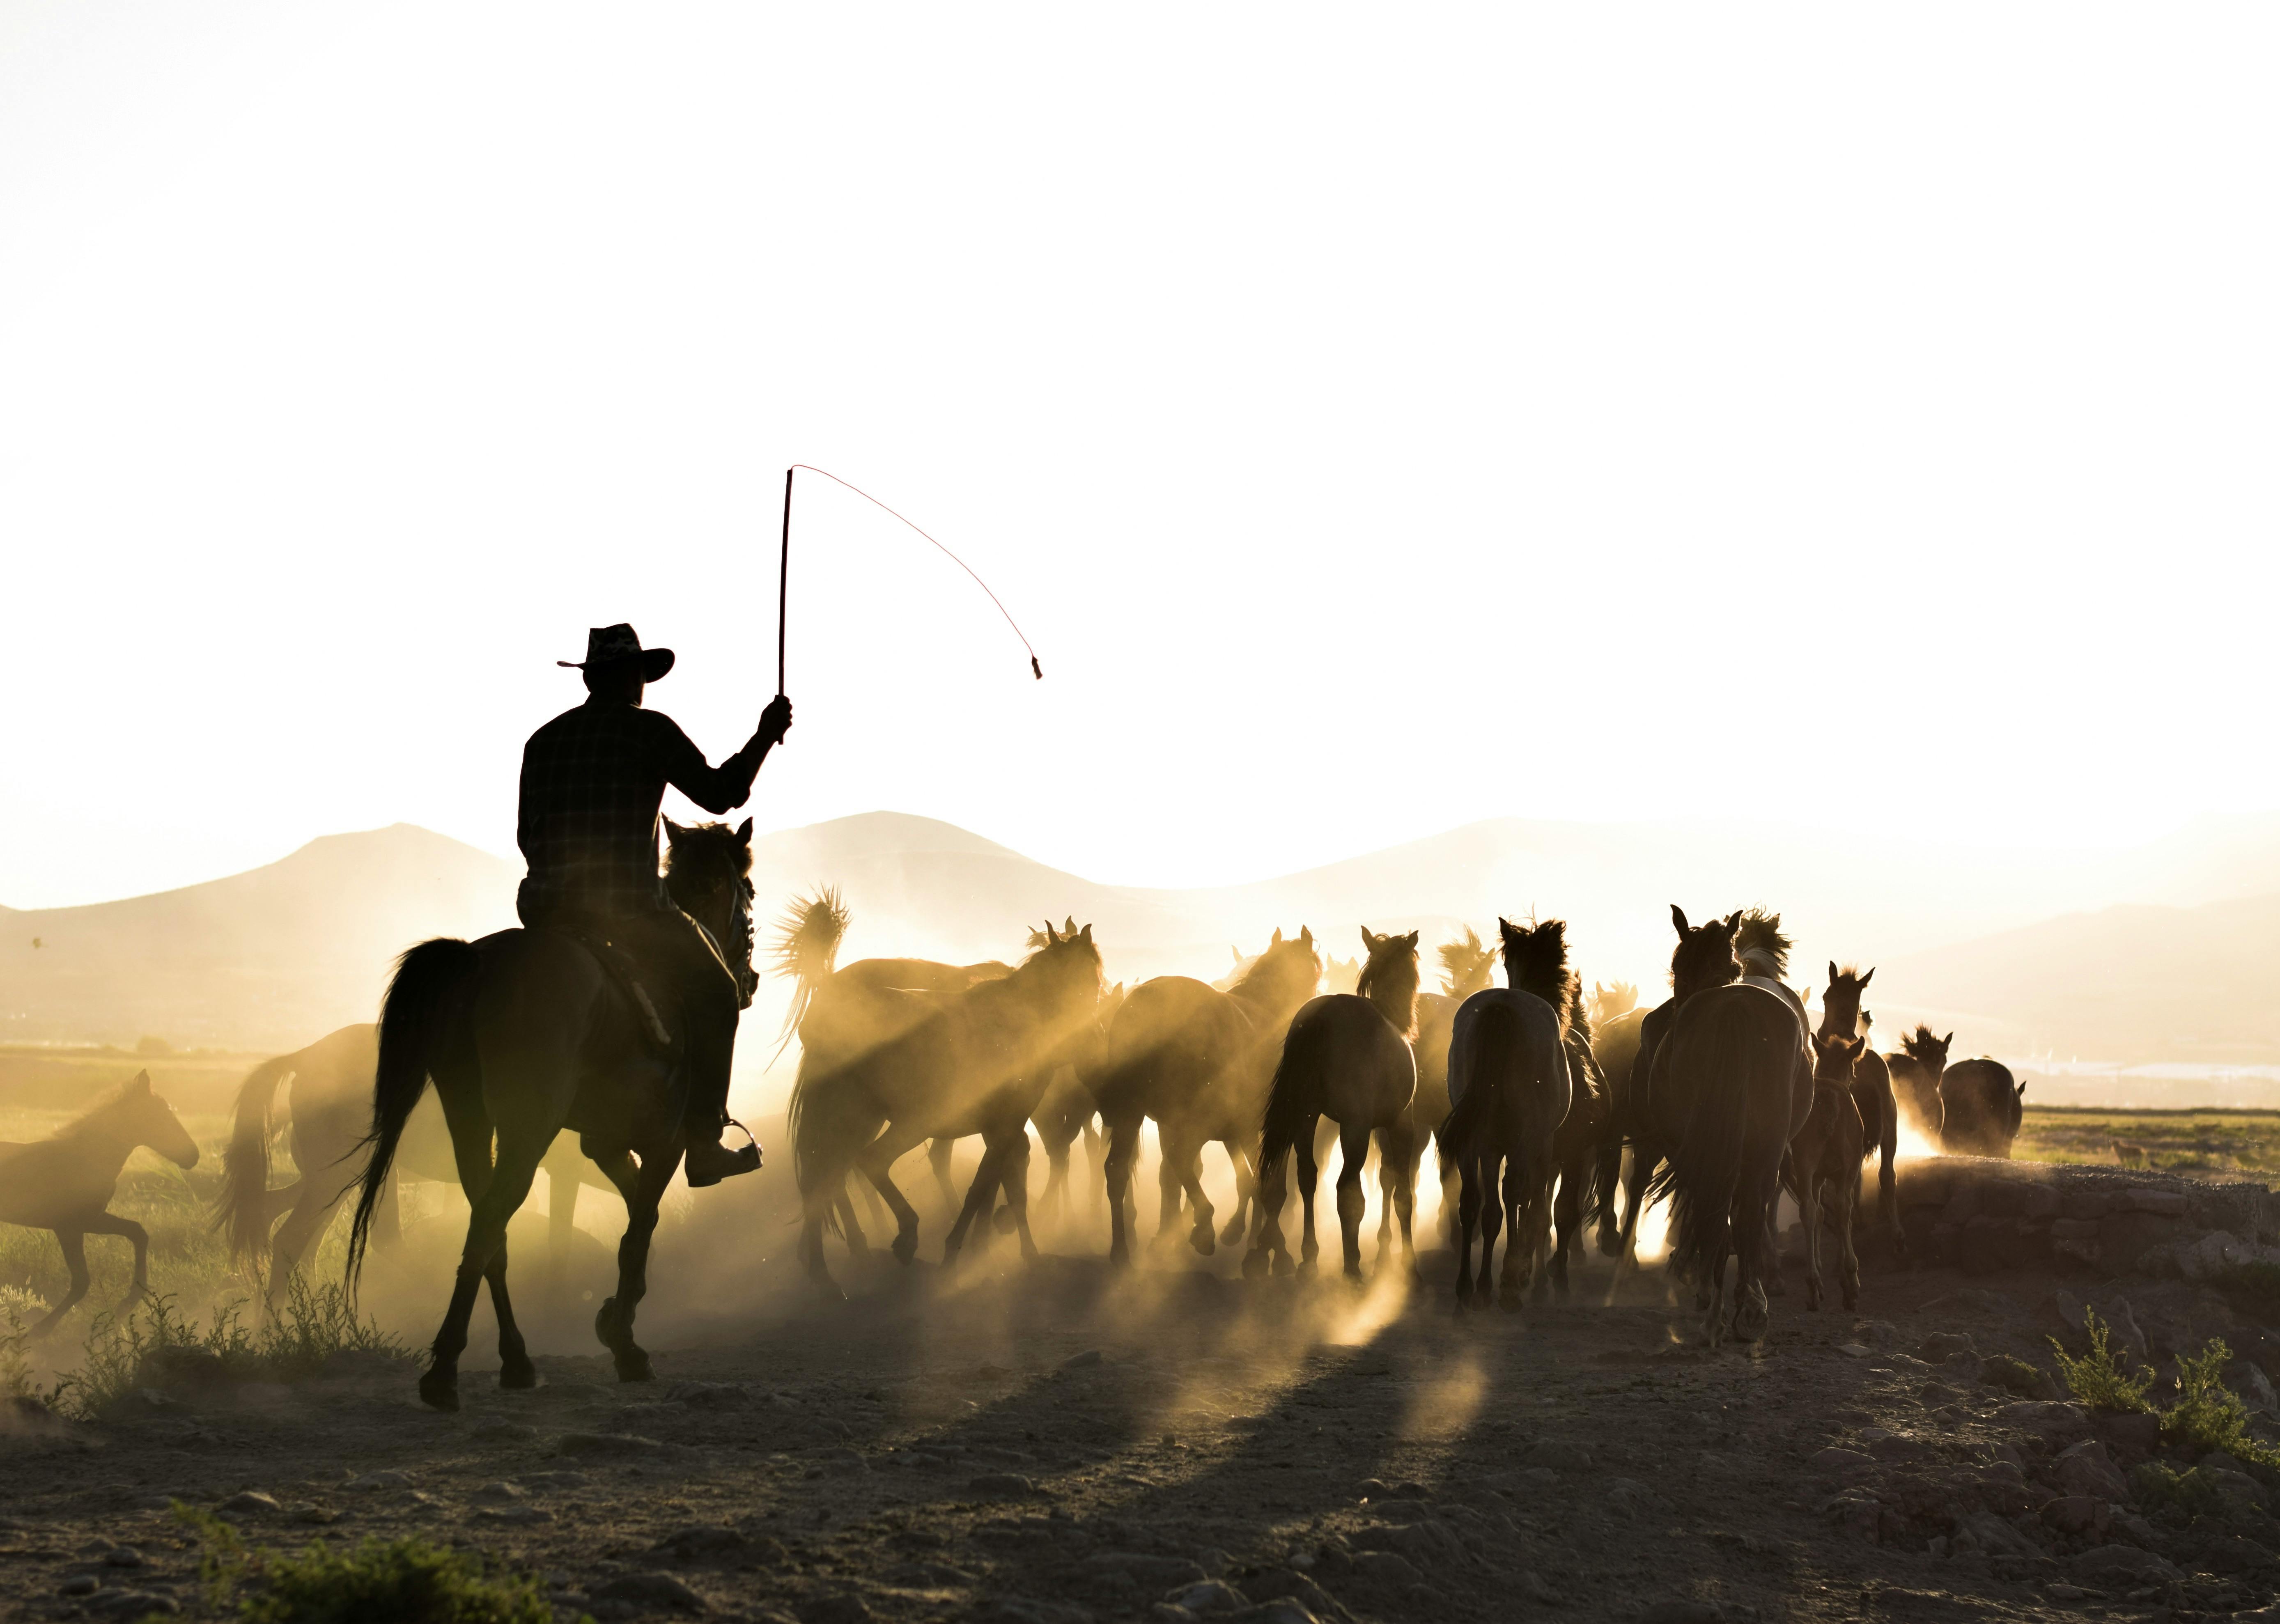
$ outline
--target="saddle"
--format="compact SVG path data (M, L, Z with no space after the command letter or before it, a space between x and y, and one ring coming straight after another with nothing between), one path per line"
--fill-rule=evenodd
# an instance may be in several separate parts
M607 978L626 994L640 1018L638 1024L647 1044L656 1057L669 1061L678 1061L683 1047L682 1035L667 1023L641 979L641 968L632 954L612 939L605 921L587 917L551 920L543 927L575 942L589 952Z

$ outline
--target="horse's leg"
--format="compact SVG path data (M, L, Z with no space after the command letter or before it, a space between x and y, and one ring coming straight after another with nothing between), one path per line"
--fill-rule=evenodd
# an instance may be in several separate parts
M945 1240L943 1260L945 1269L954 1268L967 1235L974 1220L994 1207L1006 1156L1006 1147L1001 1139L985 1133L983 1151L971 1184Z
M556 1278L567 1281L575 1228L575 1217L581 1183L574 1168L549 1167L549 1233L548 1271ZM494 1287L495 1300L504 1287Z
M960 1205L952 1177L951 1166L956 1140L951 1136L936 1136L928 1144L928 1161L945 1212Z
M134 1254L132 1281L128 1293L115 1312L122 1313L150 1296L148 1275L149 1235L143 1226L135 1220L105 1212L84 1220L86 1233L119 1235L129 1240Z
M1489 1297L1494 1278L1493 1261L1498 1237L1505 1233L1506 1201L1501 1187L1502 1158L1492 1152L1483 1151L1468 1159L1467 1172L1478 1181L1483 1242L1478 1276L1478 1293L1484 1305ZM1510 1311L1519 1306L1516 1297L1504 1297L1500 1305ZM1506 1239L1506 1268L1508 1275L1511 1266L1511 1241Z
M324 1231L340 1197L327 1201L318 1194L313 1180L303 1180L297 1188L301 1193L272 1243L268 1282L261 1302L266 1317L274 1317L278 1299L289 1295L291 1280L310 1243Z
M1122 1267L1129 1265L1129 1237L1126 1205L1127 1196L1137 1153L1143 1118L1137 1111L1121 1113L1113 1119L1105 1119L1107 1143L1102 1164L1104 1190L1109 1211L1111 1235L1110 1259L1113 1266Z
M508 1241L503 1233L484 1272L498 1329L501 1365L499 1385L504 1389L516 1390L535 1389L538 1376L514 1316L507 1287Z
M1541 1289L1540 1256L1534 1231L1538 1214L1519 1154L1505 1158L1501 1181L1501 1197L1506 1232L1504 1266L1498 1279L1499 1305L1508 1311L1517 1312L1525 1301L1531 1283Z
M1152 1250L1165 1245L1172 1237L1179 1220L1187 1165L1196 1153L1182 1132L1168 1122L1159 1121L1159 1162L1158 1169L1159 1202L1159 1226L1151 1241Z
M1782 1249L1777 1227L1780 1189L1793 1174L1793 1160L1791 1151L1785 1147L1783 1152L1781 1182L1776 1184L1773 1199L1767 1203L1762 1223L1763 1239L1763 1279L1766 1289L1772 1297L1786 1296L1786 1285L1782 1272Z
M535 1178L538 1158L526 1142L511 1161L504 1152L497 1166L491 1161L490 1125L478 1111L453 1108L454 1094L443 1092L443 1102L463 1189L470 1197L472 1212L447 1314L432 1346L430 1365L418 1382L421 1398L435 1408L455 1412L460 1407L457 1389L457 1361L465 1349L477 1290L488 1279L493 1255L504 1243L507 1222L522 1204ZM512 1322L511 1316L501 1322L503 1368Z
M1474 1235L1482 1218L1482 1204L1478 1175L1473 1158L1467 1156L1460 1167L1460 1194L1455 1208L1454 1240L1458 1264L1456 1287L1457 1308L1460 1313L1469 1306L1475 1295L1471 1269L1471 1250Z
M616 1373L621 1382L644 1382L653 1379L650 1358L632 1335L637 1306L646 1293L646 1264L662 1198L679 1158L667 1155L654 1155L636 1169L630 1153L622 1151L599 1161L603 1170L618 1187L628 1206L628 1225L619 1248L619 1280L616 1294L605 1301L595 1318L597 1337L611 1351Z
M1256 1200L1257 1176L1254 1158L1238 1138L1231 1135L1222 1140L1235 1176L1237 1194L1234 1211L1220 1236L1223 1244L1233 1245L1240 1242L1248 1231Z
M852 1258L859 1259L867 1258L869 1251L867 1236L859 1220L846 1180L843 1177L841 1188L834 1201L834 1206L839 1218L843 1237ZM883 1214L885 1208L867 1182L855 1186L868 1197L875 1212Z
M923 1128L905 1128L890 1122L882 1133L857 1153L856 1162L868 1181L888 1204L897 1222L897 1233L891 1250L897 1261L908 1266L917 1255L919 1219L915 1209L897 1186L891 1176L892 1164L927 1136Z
M44 1337L88 1293L92 1279L85 1258L84 1231L77 1227L55 1229L71 1283L65 1297L47 1315L33 1326L27 1335L34 1341Z
M1016 1124L1013 1135L1006 1148L999 1181L1008 1208L1013 1215L1021 1253L1025 1260L1033 1261L1040 1255L1031 1232L1028 1211L1028 1175L1033 1154L1026 1123Z
M1852 1161L1849 1178L1840 1180L1833 1202L1833 1215L1837 1231L1840 1293L1844 1307L1849 1312L1857 1308L1860 1270L1854 1243L1854 1231L1860 1189L1858 1158Z
M1316 1235L1315 1198L1319 1177L1319 1157L1313 1146L1318 1119L1310 1119L1304 1126L1304 1137L1293 1145L1297 1159L1296 1171L1303 1205L1301 1248L1298 1272L1302 1276L1311 1276L1315 1271L1320 1249Z
M1421 1137L1413 1122L1406 1116L1395 1129L1397 1155L1387 1158L1397 1166L1400 1176L1390 1198L1398 1209L1402 1247L1411 1277L1418 1277L1413 1231L1415 1181L1421 1156Z
M1572 1165L1559 1172L1557 1193L1551 1208L1556 1235L1551 1251L1549 1273L1556 1297L1565 1301L1570 1295L1568 1254L1572 1245L1580 1251L1582 1198L1580 1181L1575 1176L1575 1169Z
M1207 1257L1213 1255L1216 1248L1215 1210L1205 1195L1201 1180L1201 1164L1205 1141L1197 1140L1179 1162L1179 1178L1194 1215L1188 1243L1198 1254Z
M1814 1145L1799 1172L1799 1182L1792 1191L1798 1205L1806 1241L1806 1305L1808 1311L1818 1312L1826 1297L1822 1278L1822 1200L1819 1166L1821 1145Z
M1363 1277L1360 1261L1360 1232L1367 1205L1361 1175L1371 1142L1371 1130L1366 1120L1340 1125L1341 1166L1336 1189L1336 1199L1341 1230L1344 1271L1346 1279L1359 1282Z

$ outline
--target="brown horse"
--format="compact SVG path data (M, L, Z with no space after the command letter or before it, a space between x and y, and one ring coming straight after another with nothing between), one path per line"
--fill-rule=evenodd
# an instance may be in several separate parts
M91 1277L84 1252L88 1234L119 1235L129 1240L134 1254L132 1286L119 1312L148 1296L149 1234L139 1222L107 1212L126 1161L135 1149L148 1147L187 1170L199 1160L198 1149L166 1100L153 1093L147 1070L45 1140L0 1143L0 1222L55 1231L71 1281L67 1295L27 1332L32 1338L44 1337L89 1293Z
M321 1235L343 1198L356 1186L361 1169L348 1166L365 1146L378 1056L378 1028L366 1023L343 1028L302 1050L266 1061L248 1074L235 1097L232 1137L224 1152L224 1175L213 1205L213 1226L227 1235L233 1261L270 1261L261 1311L272 1313L309 1247ZM549 1176L550 1261L558 1273L568 1266L580 1186L614 1189L570 1140L557 1140L541 1164ZM398 1171L407 1176L453 1183L458 1176L449 1129L440 1107L423 1099L407 1124L397 1154ZM292 1183L268 1189L273 1140L282 1137L299 1173ZM374 1239L385 1245L397 1236L397 1206L392 1189L374 1213ZM280 1088L284 1090L281 1125L277 1119ZM272 1227L281 1213L286 1220L272 1238Z
M1670 975L1673 997L1641 1017L1633 1058L1614 1091L1611 1115L1630 1161L1623 1174L1623 1210L1614 1254L1621 1263L1634 1258L1637 1225L1644 1207L1668 1194L1668 1156L1687 1118L1683 1102L1664 1101L1666 1109L1658 1110L1652 1086L1654 1058L1681 1004L1696 992L1737 979L1741 968L1732 951L1732 937L1743 917L1741 911L1697 927L1690 926L1683 912L1674 904L1670 912L1678 935Z
M2008 1159L2022 1120L2024 1083L2016 1082L2007 1066L1984 1057L1946 1066L1939 1085L1943 1113L1941 1144L1944 1154L1984 1156Z
M1214 1212L1199 1182L1202 1148L1214 1139L1223 1143L1236 1168L1240 1223L1244 1197L1256 1193L1256 1169L1249 1166L1251 1143L1272 1078L1275 1054L1290 1016L1313 993L1321 966L1309 927L1296 937L1286 941L1278 927L1269 945L1224 993L1188 977L1154 977L1131 991L1109 1023L1098 1066L1087 1076L1107 1135L1105 1185L1110 1212L1112 1263L1121 1266L1130 1259L1124 1206L1144 1120L1157 1121L1159 1139L1159 1242L1175 1233L1182 1191L1194 1210L1190 1244L1203 1256L1215 1251Z
M1324 1115L1339 1123L1342 1157L1336 1190L1345 1275L1360 1281L1360 1225L1367 1205L1360 1179L1371 1137L1377 1136L1383 1165L1398 1172L1412 1166L1408 1112L1415 1091L1415 1062L1409 1041L1415 1023L1418 933L1379 936L1361 928L1367 957L1355 995L1329 995L1308 1001L1291 1020L1263 1112L1259 1163L1259 1216L1243 1271L1252 1278L1290 1264L1279 1215L1287 1193L1285 1163L1295 1149L1304 1212L1300 1273L1311 1274L1320 1248L1315 1236L1314 1203L1318 1170L1313 1146L1314 1124ZM1394 1192L1405 1249L1413 1273L1413 1190L1398 1185Z
M567 1128L627 1201L629 1225L619 1249L619 1288L597 1313L596 1328L622 1382L651 1380L651 1364L632 1334L661 1200L684 1151L683 1094L669 1052L659 1052L632 997L589 946L563 931L512 929L475 941L430 939L402 956L381 1005L372 1140L350 1240L350 1274L355 1280L409 1119L432 1078L442 1101L471 1216L451 1302L418 1389L424 1401L439 1409L458 1410L457 1370L478 1289L488 1284L499 1329L502 1387L531 1388L537 1375L510 1306L505 1232L555 1138ZM751 820L739 827L666 825L670 841L666 884L674 901L712 935L748 1003L757 979L751 968Z
M1899 1111L1913 1121L1926 1139L1936 1144L1942 1143L1945 1113L1940 1087L1953 1033L1937 1038L1928 1026L1920 1024L1902 1040L1905 1052L1885 1055Z
M1646 1105L1668 1143L1673 1215L1672 1271L1697 1281L1698 1304L1706 1310L1706 1339L1714 1347L1724 1333L1722 1303L1727 1255L1737 1260L1732 1330L1745 1340L1758 1340L1766 1331L1768 1211L1777 1194L1783 1154L1813 1104L1813 1066L1794 1004L1763 987L1737 984L1740 964L1731 951L1732 936L1712 931L1693 938L1682 912L1673 908L1683 954L1698 954L1706 962L1674 965L1674 986L1698 989L1683 996L1654 1055Z
M1873 1016L1860 1006L1862 995L1876 971L1864 972L1830 961L1818 1036L1863 1039L1852 1062L1852 1094L1861 1122L1865 1156L1880 1156L1878 1225L1895 1261L1906 1261L1906 1235L1899 1222L1896 1168L1898 1110L1888 1066L1868 1040Z
M1482 941L1475 929L1467 926L1463 939L1443 943L1436 951L1442 966L1443 983L1440 993L1421 993L1417 1001L1417 1035L1413 1045L1417 1068L1417 1086L1411 1111L1412 1161L1406 1172L1408 1188L1414 1189L1427 1138L1436 1135L1449 1114L1448 1052L1456 1012L1469 997L1490 987L1498 951ZM1377 1240L1381 1252L1390 1243L1395 1207L1391 1196L1400 1181L1388 1174L1380 1155L1381 1220ZM1440 1170L1443 1196L1441 1222L1445 1235L1454 1235L1456 1166L1444 1158Z
M1472 1303L1476 1289L1471 1272L1471 1243L1477 1225L1483 1238L1477 1291L1485 1297L1499 1224L1509 1226L1498 1302L1506 1312L1517 1311L1531 1274L1540 1299L1545 1286L1544 1258L1552 1226L1558 1136L1575 1099L1566 1012L1568 979L1562 920L1522 927L1499 918L1501 945L1509 986L1473 994L1457 1013L1451 1041L1448 1088L1455 1104L1441 1133L1444 1162L1456 1166L1460 1179L1457 1229L1457 1302L1460 1310ZM1550 989L1549 1000L1533 989Z
M1823 1031L1814 1035L1810 1107L1782 1160L1783 1181L1798 1205L1806 1243L1807 1309L1818 1311L1825 1298L1822 1265L1823 1219L1836 1233L1841 1297L1848 1312L1858 1305L1860 1267L1853 1241L1866 1143L1863 1125L1853 1093L1855 1064L1867 1049L1867 1038Z
M892 1163L926 1140L980 1134L984 1153L944 1244L944 1265L953 1266L974 1220L990 1209L1001 1188L1012 1206L1025 1258L1037 1255L1027 1218L1028 1125L1058 1066L1075 1061L1094 1024L1102 990L1100 958L1090 926L1066 936L1046 925L1044 944L1004 978L981 981L936 1004L909 994L916 1019L891 1039L826 1067L805 1056L790 1102L789 1124L805 1215L800 1251L812 1281L831 1287L821 1245L824 1223L852 1167L859 1169L886 1200L898 1221L892 1253L906 1265L917 1255L919 1216L891 1179Z
M1605 984L1594 982L1589 1003L1589 1012L1594 1029L1601 1029L1638 1009L1638 989L1635 984L1618 981Z
M1599 1137L1595 1181L1598 1202L1598 1246L1603 1255L1618 1258L1624 1249L1619 1223L1617 1193L1622 1183L1622 1162L1625 1143L1622 1099L1642 1044L1644 1023L1649 1012L1636 1007L1636 988L1618 982L1619 996L1610 998L1606 989L1595 990L1591 1027L1591 1051L1595 1066L1606 1089L1607 1122Z

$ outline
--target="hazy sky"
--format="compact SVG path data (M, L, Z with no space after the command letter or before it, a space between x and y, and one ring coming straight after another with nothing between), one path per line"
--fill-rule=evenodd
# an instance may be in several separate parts
M507 852L520 741L574 700L584 627L625 618L682 661L652 697L716 757L739 744L774 686L774 544L783 466L814 461L911 512L988 576L1042 651L1042 685L985 598L913 535L819 481L796 512L790 681L800 720L752 806L764 828L885 806L942 816L1095 879L1197 883L1282 872L1495 813L1597 820L1730 815L1958 839L2124 842L2211 809L2280 805L2270 729L2280 272L2274 13L2267 7L971 7L170 4L0 3L0 580L14 681L0 783L0 903L37 906L150 890L268 861L316 834L408 820Z

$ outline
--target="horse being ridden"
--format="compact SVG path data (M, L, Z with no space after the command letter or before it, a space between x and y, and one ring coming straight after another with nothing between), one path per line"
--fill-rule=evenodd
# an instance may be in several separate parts
M1372 1134L1377 1135L1383 1164L1403 1175L1394 1192L1405 1249L1413 1273L1413 1191L1406 1184L1413 1130L1409 1119L1417 1072L1409 1038L1414 1028L1418 934L1377 935L1361 928L1367 957L1355 995L1330 995L1309 1000L1290 1021L1263 1112L1259 1158L1259 1215L1243 1270L1251 1277L1290 1262L1279 1217L1286 1194L1285 1160L1295 1150L1304 1211L1300 1272L1311 1274L1319 1251L1314 1225L1314 1199L1318 1171L1313 1141L1316 1120L1327 1115L1339 1124L1342 1157L1336 1188L1345 1275L1360 1280L1360 1225L1367 1205L1360 1179Z
M1647 1107L1668 1137L1674 1236L1671 1269L1697 1281L1698 1304L1706 1310L1706 1336L1714 1347L1722 1335L1724 1272L1729 1251L1737 1258L1733 1330L1747 1341L1761 1337L1767 1326L1768 1212L1776 1197L1783 1155L1814 1103L1813 1070L1796 1005L1762 987L1739 984L1730 936L1722 926L1692 938L1683 913L1674 906L1673 919L1683 937L1680 953L1704 962L1674 966L1674 984L1696 989L1682 997L1653 1057Z
M1130 1258L1124 1205L1144 1119L1157 1121L1159 1135L1160 1241L1174 1233L1183 1190L1194 1211L1190 1245L1201 1255L1215 1251L1214 1212L1200 1185L1201 1149L1213 1139L1225 1143L1237 1176L1239 1224L1245 1199L1255 1191L1255 1171L1247 1166L1252 1140L1272 1081L1276 1048L1292 1015L1314 992L1322 966L1309 927L1287 941L1278 927L1268 946L1224 992L1182 975L1152 978L1133 989L1108 1023L1099 1064L1087 1076L1105 1130L1105 1188L1111 1215L1111 1260L1121 1266ZM1230 1225L1230 1243L1242 1233Z
M1444 1160L1459 1173L1457 1300L1460 1310L1475 1298L1470 1249L1476 1227L1483 1235L1478 1291L1485 1299L1499 1223L1510 1226L1498 1298L1506 1311L1517 1311L1531 1274L1540 1299L1545 1285L1543 1266L1551 1226L1557 1136L1574 1101L1565 1009L1568 977L1563 921L1552 920L1524 929L1499 918L1501 943L1509 987L1473 993L1454 1016L1448 1060L1449 1093L1454 1104L1440 1135ZM1557 1003L1529 989L1553 987Z
M1027 1127L1056 1067L1075 1060L1094 1025L1102 989L1100 958L1089 926L1066 937L1046 925L1044 944L1004 978L983 981L935 1004L913 1004L920 1017L897 1036L821 1071L803 1065L790 1098L789 1120L805 1216L800 1251L812 1280L830 1285L822 1251L823 1223L851 1167L859 1168L893 1209L899 1228L891 1251L905 1265L916 1255L919 1216L890 1178L892 1163L924 1140L980 1134L985 1141L982 1159L945 1243L944 1263L953 1264L971 1223L1003 1189L1012 1205L1025 1258L1036 1255L1026 1214Z
M234 1262L270 1260L261 1311L272 1314L302 1258L360 1175L347 1166L365 1144L371 1115L370 1089L377 1068L378 1027L364 1023L343 1028L302 1050L266 1061L248 1074L235 1098L232 1137L224 1152L224 1174L213 1205L213 1227L226 1234ZM614 1189L569 1141L557 1141L541 1164L549 1177L550 1262L558 1272L568 1265L579 1188ZM396 1162L406 1175L453 1183L458 1178L450 1133L440 1107L423 1101L407 1124ZM281 1135L298 1171L292 1183L268 1189L273 1137ZM397 1203L392 1187L375 1211L374 1238L386 1245L397 1236ZM281 1128L277 1121L280 1089L284 1091ZM272 1239L272 1227L281 1213L286 1220Z
M657 1012L581 937L553 928L507 929L472 943L443 937L418 944L401 958L381 1005L371 1142L350 1241L350 1272L356 1278L412 1112L432 1079L449 1128L461 1186L472 1207L451 1299L419 1392L435 1408L458 1410L457 1371L478 1288L487 1284L498 1323L502 1387L528 1389L537 1381L508 1297L506 1228L558 1135L566 1128L626 1201L629 1223L618 1251L618 1289L598 1310L594 1326L622 1382L651 1380L651 1362L632 1335L661 1200L687 1146L686 1051L657 1038ZM666 885L670 900L713 941L734 945L738 985L751 988L751 820L739 827L666 825L671 837Z
M148 1071L142 1071L112 1095L43 1141L0 1143L0 1222L54 1230L71 1280L68 1292L27 1334L34 1339L43 1337L87 1295L92 1281L84 1250L89 1233L128 1238L134 1251L132 1286L119 1312L148 1296L149 1233L139 1222L107 1212L126 1161L136 1148L149 1147L187 1170L198 1163L198 1149L166 1100L153 1093Z

